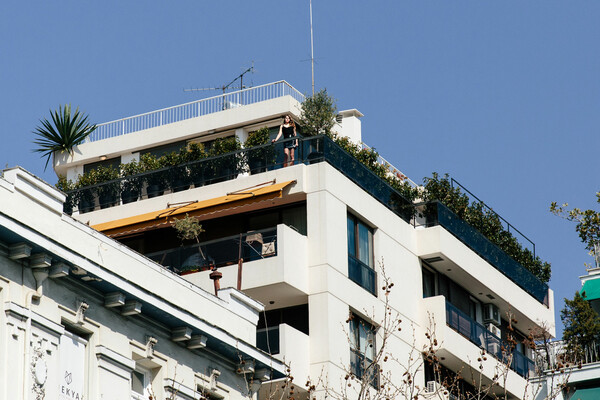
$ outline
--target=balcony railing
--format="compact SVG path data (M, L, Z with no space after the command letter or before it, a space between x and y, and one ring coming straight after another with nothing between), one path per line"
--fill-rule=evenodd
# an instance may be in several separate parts
M502 362L506 362L511 354L505 350L509 347L504 344L500 338L492 333L469 316L448 302L446 302L446 321L447 325L476 345L495 357ZM518 374L526 378L535 372L535 365L533 361L517 351L512 351L512 359L509 367Z
M300 102L304 101L304 95L284 81L271 83L220 95L184 104L125 118L97 125L96 130L88 137L87 141L92 142L173 123L229 109L273 99L288 95Z
M539 370L543 371L553 369L558 369L560 365L583 365L595 363L600 363L600 343L594 341L581 345L574 345L568 349L565 340L559 340L550 343L548 347L538 346L538 353L536 361Z
M359 285L372 294L376 295L376 273L373 268L370 267L351 255L348 255L348 275L351 280Z
M283 164L283 147L286 142L298 139L298 147L296 153L296 163L310 164L326 161L399 216L409 223L414 211L414 206L382 179L327 137L323 136L316 136L303 138L283 140L274 145L268 144L225 154L114 180L97 185L89 186L68 192L64 212L71 213L76 205L80 213L89 212L99 208L105 208L174 192L237 178L241 174L254 174L281 168Z
M183 274L217 268L238 263L240 257L246 262L257 260L277 255L277 232L276 228L249 232L242 234L182 247L152 253L145 255L150 259L179 274Z
M426 226L434 226L439 225L443 227L505 275L511 280L541 303L548 305L548 285L542 282L532 273L509 256L497 246L490 241L482 234L465 221L461 219L444 205L440 202L434 202L426 204L425 219Z

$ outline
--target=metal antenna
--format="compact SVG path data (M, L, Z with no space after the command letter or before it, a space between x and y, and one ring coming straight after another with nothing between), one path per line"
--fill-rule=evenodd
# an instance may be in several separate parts
M312 13L312 0L309 0L310 18L310 23L311 45L311 61L312 83L312 95L314 96L315 92L314 75L314 55L313 38L313 34Z
M252 61L252 66L248 68L234 79L227 84L219 87L215 87L195 88L184 89L185 92L200 91L218 90L222 90L224 95L228 89L244 89L245 87L243 84L243 77L246 73L250 72L254 73L254 61ZM231 86L238 80L240 80L240 86Z

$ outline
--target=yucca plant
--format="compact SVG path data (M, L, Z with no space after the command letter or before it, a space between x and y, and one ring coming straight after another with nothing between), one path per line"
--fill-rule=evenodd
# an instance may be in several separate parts
M88 123L88 116L80 112L78 108L72 113L70 103L63 106L59 106L58 110L50 111L51 117L51 121L46 118L40 120L41 125L37 126L33 132L37 137L33 143L38 146L32 151L42 153L42 157L47 157L45 170L53 154L57 152L61 153L66 152L73 156L73 151L74 147L80 144L96 129L96 125Z

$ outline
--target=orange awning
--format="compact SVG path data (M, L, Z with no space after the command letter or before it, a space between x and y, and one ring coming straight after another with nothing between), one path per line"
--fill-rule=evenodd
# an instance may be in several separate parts
M274 183L259 188L242 190L230 193L224 196L200 201L196 201L183 205L164 209L121 219L91 226L95 229L106 234L107 236L114 237L150 229L169 226L177 216L187 214L191 216L197 216L254 203L283 196L281 191L287 186L297 181L293 180L280 183Z

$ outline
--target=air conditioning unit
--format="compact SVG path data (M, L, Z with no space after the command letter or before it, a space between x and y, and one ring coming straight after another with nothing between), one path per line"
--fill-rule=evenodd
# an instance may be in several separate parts
M501 332L499 327L491 323L486 326L487 330L491 332L494 335L499 338L501 338Z
M486 325L490 323L499 326L501 325L501 317L499 308L494 304L488 303L483 305L483 320Z
M452 398L450 393L441 385L435 381L427 381L426 384L424 396L424 399L447 400Z

